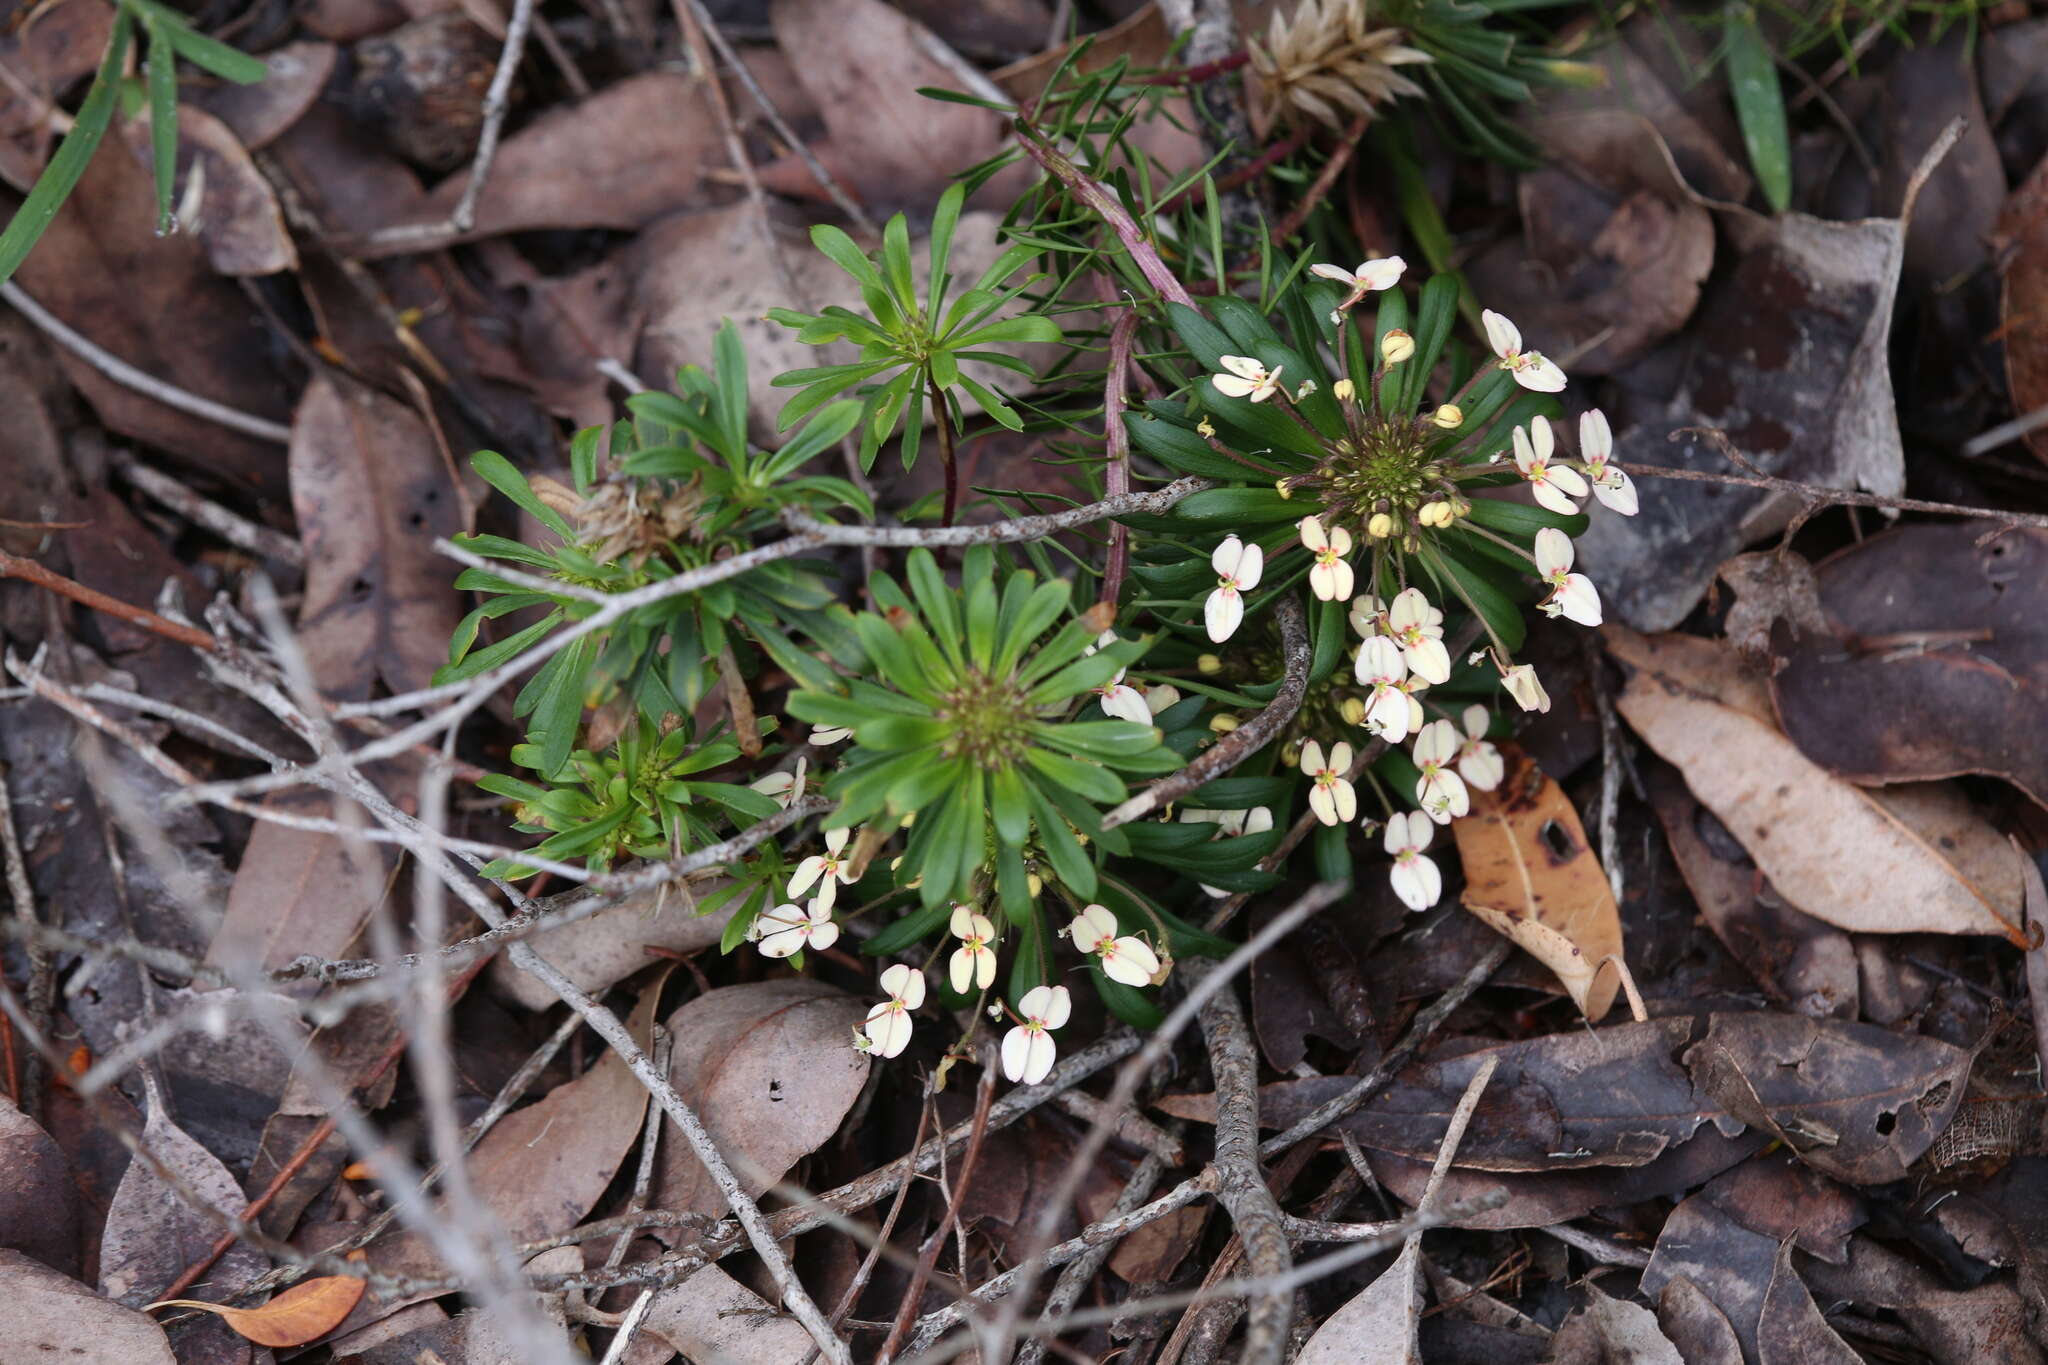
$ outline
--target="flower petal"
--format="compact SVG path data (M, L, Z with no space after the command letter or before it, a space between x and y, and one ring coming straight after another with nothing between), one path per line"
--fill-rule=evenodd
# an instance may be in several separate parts
M1013 1082L1021 1082L1024 1078L1029 1061L1029 1052L1033 1031L1021 1025L1012 1028L1006 1033L1002 1045L1002 1064L1005 1077Z
M1266 378L1266 371L1261 362L1252 357L1229 355L1220 355L1219 362L1228 373L1250 380L1258 381Z
M1545 508L1560 515L1568 516L1576 514L1579 510L1577 504L1558 489L1550 479L1546 478L1531 485L1533 495L1536 502ZM1554 469L1549 471L1550 476L1570 471Z
M1211 376L1211 382L1218 392L1232 398L1243 398L1251 394L1258 386L1255 382L1234 376L1219 374Z
M1441 894L1441 876L1433 861L1426 857L1418 857L1394 864L1390 872L1390 882L1397 897L1412 911L1422 911L1436 903Z
M876 1007L870 1014L864 1030L873 1043L875 1052L885 1058L893 1058L901 1054L909 1042L913 1032L913 1022L908 1013L885 1003Z
M1210 593L1205 603L1205 623L1208 636L1212 642L1220 643L1229 640L1241 624L1244 610L1241 594L1234 589L1218 588Z
M1114 958L1104 963L1105 973L1124 984L1140 987L1148 986L1160 967L1159 959L1151 947L1140 938L1126 936L1115 941L1116 951Z
M1482 740L1459 759L1458 771L1468 786L1483 791L1494 791L1504 778L1505 768L1504 761L1497 747Z
M1482 312L1482 321L1490 344L1496 355L1505 359L1520 352L1522 343L1521 335L1514 324L1501 314L1489 309Z
M1355 283L1357 278L1352 272L1334 264L1318 263L1310 266L1310 273L1322 278L1338 281L1347 285Z
M1592 464L1601 464L1611 457L1613 446L1611 428L1603 412L1596 408L1584 412L1579 419L1579 444L1581 458Z
M1602 607L1597 588L1584 574L1569 574L1557 594L1557 603L1564 615L1576 623L1590 628L1601 626L1603 618Z
M1044 1031L1032 1031L1027 1040L1021 1078L1025 1084L1035 1085L1043 1081L1050 1072L1056 1059L1057 1049L1055 1041Z
M1566 466L1558 465L1548 469L1548 480L1562 491L1575 497L1584 497L1589 491L1586 481L1577 471Z
M1522 364L1512 371L1513 378L1524 388L1536 392L1554 393L1562 391L1567 385L1567 377L1558 366L1538 353L1525 353Z
M1338 819L1333 823L1348 824L1357 817L1357 801L1355 788L1351 782L1340 778L1333 783L1331 789L1334 800L1334 808Z
M1330 788L1318 783L1311 787L1308 800L1312 812L1322 824L1332 826L1339 823L1335 799Z
M1449 681L1451 662L1446 646L1439 638L1425 637L1414 644L1404 648L1403 653L1405 661L1415 675L1434 685L1439 685Z
M1362 263L1354 277L1355 283L1370 291L1382 291L1397 284L1405 271L1405 261L1400 256L1391 256Z
M1569 571L1574 561L1574 550L1570 538L1557 528L1545 527L1538 530L1534 538L1534 557L1540 575L1547 580L1560 571Z
M973 936L975 927L973 922L976 917L970 906L956 904L949 918L949 931L954 937L965 940Z
M1449 720L1439 719L1424 726L1416 739L1413 751L1414 760L1418 766L1448 762L1456 753L1460 746L1460 739Z
M1040 987L1050 992L1046 1002L1037 1015L1048 1029L1057 1029L1065 1025L1071 1015L1071 995L1065 986Z
M954 951L949 962L949 981L954 994L967 994L971 985L975 968L974 954L968 948L962 947Z
M1254 542L1244 545L1235 576L1240 590L1248 591L1256 587L1262 577L1264 557L1263 549Z
M1604 477L1593 484L1593 493L1604 506L1621 515L1634 516L1639 511L1638 495L1632 480L1629 475L1619 469L1609 468Z
M1311 515L1300 519L1297 528L1302 545L1312 552L1323 550L1329 543L1320 519Z
M1317 741L1311 740L1304 743L1299 755L1298 766L1302 772L1312 774L1324 770L1326 766L1322 745Z

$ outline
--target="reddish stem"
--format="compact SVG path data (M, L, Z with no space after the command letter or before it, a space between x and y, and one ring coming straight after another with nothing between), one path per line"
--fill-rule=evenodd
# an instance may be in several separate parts
M54 572L34 561L0 550L0 578L16 578L179 643L210 652L217 648L211 636L197 629L171 621L155 613L119 600Z
M1268 147L1258 155L1216 181L1216 190L1220 195L1242 187L1300 149L1306 142L1309 134L1307 128L1301 128ZM1169 213L1179 211L1206 189L1194 184L1161 206L1160 212Z
M1228 73L1247 64L1252 56L1248 50L1241 50L1209 62L1165 71L1148 76L1132 78L1131 84L1154 86L1167 86L1200 83Z
M1109 497L1124 494L1130 490L1129 437L1124 421L1126 375L1131 365L1138 320L1136 308L1126 308L1119 313L1110 331L1104 401L1106 450L1105 489ZM1112 521L1100 600L1115 609L1128 568L1129 548L1129 528L1119 521Z
M959 492L954 433L950 419L945 393L934 376L928 376L929 394L936 422L938 438L945 479L945 499L941 525L950 528L955 522Z
M1285 243L1300 231L1307 217L1326 196L1337 178L1348 165L1361 142L1371 117L1369 113L1360 113L1343 132L1340 143L1307 191L1293 207L1272 234L1274 243Z
M1155 247L1113 192L1083 171L1021 118L1013 124L1022 147L1042 168L1062 183L1081 204L1101 217L1121 241L1144 277L1166 300L1193 307L1193 299L1186 288L1166 266Z

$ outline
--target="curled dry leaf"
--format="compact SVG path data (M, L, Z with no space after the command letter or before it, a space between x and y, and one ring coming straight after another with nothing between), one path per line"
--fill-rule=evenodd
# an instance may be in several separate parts
M1632 674L1617 707L1639 736L1682 772L1692 793L1725 824L1782 894L1803 912L1848 930L1893 933L1997 934L2021 945L2019 856L1970 811L1956 791L1935 785L1873 793L1843 781L1808 759L1773 723L1766 684L1725 644L1679 635L1645 636L1614 626L1605 628L1609 652Z
M298 256L276 195L235 133L224 122L202 109L181 104L177 120L178 148L173 207L184 230L195 230L215 273L231 277L263 276L297 268ZM123 121L119 131L130 155L141 165L150 165L152 128L146 115Z
M1977 773L2006 778L2044 805L2048 800L2048 593L2048 532L1979 522L1909 524L1854 545L1818 566L1818 601L1829 625L1828 633L1778 631L1771 691L1786 734L1810 760L1856 783L1894 783Z
M1819 1171L1850 1183L1879 1184L1903 1178L1952 1119L1968 1078L1972 1054L1929 1037L1900 1035L1869 1025L1768 1012L1713 1014L1706 1037L1685 1052L1684 1062L1698 1086L1736 1118L1771 1133Z
M866 1017L867 1003L812 979L802 977L749 983L713 990L683 1005L666 1023L675 1043L669 1078L683 1098L694 1107L744 1188L757 1195L774 1185L798 1161L833 1136L865 1084L870 1056L852 1047L852 1029ZM682 1211L723 1214L726 1201L686 1143L676 1140L662 1145L656 1188L657 1204Z
M665 900L658 890L628 897L616 906L581 920L536 934L532 941L538 951L584 991L596 995L651 963L653 948L681 954L693 954L718 944L736 901L711 914L697 914L671 890ZM501 955L485 970L492 989L530 1010L543 1010L556 1003L556 996ZM572 912L578 903L592 898L596 893L578 891L543 899L540 908L549 918ZM696 895L708 895L724 882L699 885Z
M337 1275L310 1279L284 1290L259 1307L244 1310L198 1300L172 1299L149 1305L149 1310L168 1307L185 1307L216 1314L241 1337L260 1346L295 1347L310 1344L332 1331L346 1318L363 1295L368 1281L357 1276Z
M1419 1160L1433 1157L1456 1103L1480 1066L1491 1058L1498 1068L1459 1148L1456 1167L1498 1172L1553 1172L1588 1166L1644 1166L1685 1142L1717 1117L1730 1132L1737 1127L1672 1059L1695 1034L1690 1018L1674 1017L1602 1029L1559 1033L1492 1047L1483 1047L1411 1065L1362 1108L1334 1126L1370 1150ZM1278 1082L1260 1088L1261 1125L1284 1128L1351 1086L1353 1077L1329 1076ZM1214 1123L1214 1097L1165 1096L1158 1107L1181 1117Z
M1560 787L1519 750L1503 748L1513 767L1494 792L1472 792L1471 814L1451 826L1468 882L1462 904L1498 932L1508 937L1549 967L1590 1022L1600 1021L1611 1006L1621 982L1622 931L1618 909L1607 878L1587 840L1577 812Z

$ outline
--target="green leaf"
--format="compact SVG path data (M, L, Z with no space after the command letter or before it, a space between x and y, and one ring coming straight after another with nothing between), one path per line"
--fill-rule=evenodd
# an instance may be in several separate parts
M1148 1031L1158 1029L1165 1017L1153 998L1140 988L1112 980L1102 969L1099 957L1090 954L1088 964L1092 984L1107 1009L1121 1021L1137 1029Z
M1077 840L1067 821L1036 784L1027 782L1026 787L1039 833L1039 841L1056 876L1074 895L1091 899L1096 889L1096 872L1092 862Z
M1222 488L1201 490L1183 499L1174 507L1173 515L1179 519L1208 525L1248 528L1252 526L1297 521L1307 509L1301 503L1284 498L1272 487L1259 488Z
M575 535L568 522L553 509L546 506L533 492L527 478L502 455L494 451L478 451L471 459L472 468L492 487L506 496L566 541L574 543Z
M1772 52L1759 29L1754 8L1743 0L1729 0L1722 10L1726 31L1726 60L1730 90L1748 155L1761 187L1774 212L1784 213L1790 205L1792 190L1791 149L1783 94Z
M578 431L572 439L570 450L572 478L578 491L587 494L596 479L600 445L608 428L604 425L594 425Z
M158 235L169 234L175 225L172 204L175 187L178 142L177 135L177 92L174 51L163 24L153 16L144 20L149 43L146 67L154 184L156 194Z
M126 9L116 11L106 52L71 128L0 237L0 282L11 278L73 190L109 126L129 45L132 22Z
M1573 537L1583 534L1590 520L1585 513L1563 515L1537 506L1483 496L1471 498L1470 518L1475 524L1512 537L1530 540L1539 529L1550 528L1558 529Z
M944 292L951 245L966 195L966 187L955 182L943 192L936 206L928 237L930 276L929 288L934 311Z
M891 924L881 929L861 947L863 955L875 957L889 956L906 951L946 925L950 917L951 905L943 902L913 909Z
M1197 432L1161 417L1154 417L1135 412L1126 412L1123 419L1134 445L1158 458L1176 472L1236 482L1262 477L1262 472L1239 460L1217 452Z
M867 256L844 230L827 224L812 227L811 236L814 246L865 289L883 290L883 279Z
M534 708L530 726L530 736L541 746L536 770L543 778L555 779L567 763L579 733L585 681L594 656L595 640L588 636L578 639L547 663L552 672Z
M744 350L738 331L730 319L723 319L714 341L714 368L717 385L713 409L720 437L716 447L731 465L737 466L745 459L748 407L747 364Z

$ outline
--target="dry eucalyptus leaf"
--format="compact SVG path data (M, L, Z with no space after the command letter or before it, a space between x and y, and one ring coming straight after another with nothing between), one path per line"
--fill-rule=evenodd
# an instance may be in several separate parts
M2003 281L2001 305L2006 371L2014 407L2022 414L2048 405L2048 158L2043 158L2006 201L1997 225L1995 242L2002 248L1994 258L2000 262ZM2036 457L2048 461L2048 429L2035 429L2024 438Z
M1549 1365L1686 1365L1676 1346L1658 1327L1656 1315L1646 1308L1608 1295L1588 1281L1586 1305L1568 1316L1554 1334Z
M1295 1359L1295 1365L1421 1365L1417 1337L1422 1301L1419 1272L1421 1239L1412 1235L1395 1261L1370 1284L1322 1323Z
M241 857L223 914L208 949L207 963L231 971L276 970L305 954L331 959L345 957L370 913L383 898L391 862L390 846L347 841L334 834L297 829L268 820L255 823ZM324 794L286 793L269 797L264 805L303 815L332 816L334 799Z
M366 1291L367 1280L355 1276L339 1275L313 1278L291 1286L257 1308L233 1308L198 1300L174 1299L152 1304L149 1308L181 1307L216 1314L235 1332L250 1342L267 1347L294 1347L306 1345L328 1334L346 1318Z
M2048 532L1975 521L1908 524L1850 547L1818 566L1816 588L1828 631L1775 636L1778 664L1771 677L1772 696L1787 736L1814 762L1858 783L1897 783L1979 773L2010 780L2040 804L2048 800L2048 592Z
M362 699L380 678L394 693L424 687L447 658L447 642L462 612L447 561L433 552L433 540L467 530L467 517L452 470L432 430L414 410L340 375L316 377L302 396L293 426L289 456L292 499L307 558L306 588L297 623L309 665L324 694L337 699Z
M1640 1281L1641 1292L1647 1296L1660 1296L1669 1284L1681 1279L1690 1281L1723 1316L1741 1346L1741 1359L1756 1361L1757 1329L1777 1259L1778 1241L1746 1229L1697 1194L1681 1201L1666 1219ZM1690 1345L1668 1320L1663 1322L1664 1331L1684 1345Z
M80 1268L80 1201L65 1154L47 1132L0 1093L0 1246L27 1254L60 1272L71 1274Z
M90 1288L19 1252L0 1247L0 1348L13 1360L68 1365L179 1365L162 1328L142 1314L94 1293Z
M1588 842L1577 812L1558 784L1543 774L1526 754L1508 745L1509 772L1494 792L1473 791L1470 814L1451 825L1467 881L1462 903L1480 919L1549 966L1589 1021L1597 1022L1606 1015L1621 984L1622 925L1609 882Z
M531 940L536 950L582 990L595 995L656 961L651 948L689 955L716 946L737 902L710 914L699 914L675 892L651 891L631 896L618 905L581 920L536 934ZM502 955L485 972L493 989L529 1010L544 1010L558 1002L553 993ZM593 898L594 893L579 891L546 899L542 911L551 917L571 912L578 903ZM707 895L724 883L708 881L694 889L697 896Z
M1611 625L1605 629L1609 652L1632 673L1618 710L1651 747L1680 770L1693 794L1726 825L1787 900L1807 914L1851 931L1998 934L2024 945L2019 923L2020 887L2016 855L1949 790L1937 787L1874 793L1840 780L1805 757L1774 725L1764 684L1726 644L1680 635L1644 636Z
M1946 1127L1962 1097L1972 1054L1932 1038L1900 1035L1869 1025L1761 1011L1712 1015L1707 1036L1685 1052L1684 1061L1700 1088L1737 1118L1776 1136L1817 1170L1853 1184L1879 1184L1901 1179Z
M1827 1322L1793 1265L1791 1241L1781 1242L1760 1317L1757 1344L1761 1365L1863 1365L1864 1358L1850 1347Z
M1678 1345L1686 1365L1743 1365L1742 1349L1729 1319L1699 1285L1686 1274L1672 1274L1657 1294L1659 1328Z
M263 148L291 127L318 100L339 58L339 49L329 42L295 41L261 55L267 70L264 79L248 86L221 82L194 95L201 108L228 127L241 144L252 152Z
M216 274L232 277L264 276L298 268L298 255L275 192L234 132L218 118L202 109L180 105L177 120L178 150L173 207L184 230L195 231ZM147 116L122 121L119 131L130 155L141 165L151 165L151 129Z
M724 1365L791 1365L806 1358L814 1344L802 1325L714 1265L695 1271L687 1279L659 1291L651 1302L642 1331L667 1349L689 1360L715 1360ZM643 1359L660 1360L663 1354L641 1354Z
M747 983L713 990L683 1005L666 1022L674 1044L669 1080L695 1109L744 1189L758 1195L780 1180L795 1163L832 1137L865 1084L871 1059L852 1046L852 1029L866 1017L867 1003L807 977ZM716 1215L726 1212L725 1199L686 1143L679 1139L662 1144L655 1199L662 1207Z

